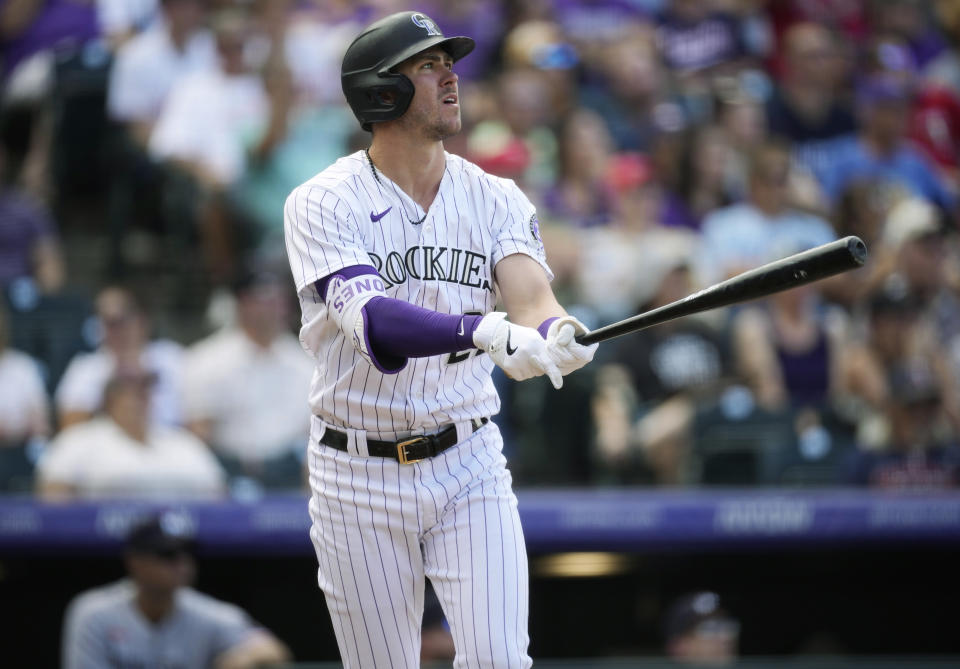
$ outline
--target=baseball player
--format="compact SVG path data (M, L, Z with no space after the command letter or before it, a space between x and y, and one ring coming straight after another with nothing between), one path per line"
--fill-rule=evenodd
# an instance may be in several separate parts
M586 328L564 311L554 298L534 207L513 182L488 175L474 165L444 151L443 139L461 130L458 81L452 65L475 47L472 38L444 36L434 21L422 13L404 12L387 17L366 28L347 49L341 71L344 94L363 128L373 134L370 148L345 157L293 191L285 204L286 247L302 310L301 342L317 361L309 399L314 414L309 448L311 533L319 563L318 571L345 667L418 667L425 576L432 581L452 630L456 648L455 667L528 667L528 578L525 548L499 432L489 418L500 409L490 372L496 364L517 381L545 374L558 389L563 376L591 361L595 349L574 341Z

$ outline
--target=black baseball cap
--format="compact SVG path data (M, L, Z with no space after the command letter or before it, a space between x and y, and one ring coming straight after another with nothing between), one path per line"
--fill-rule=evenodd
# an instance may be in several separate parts
M147 517L135 524L127 535L125 546L127 553L165 557L171 557L185 553L194 554L196 546L193 520L184 514L175 512L164 512Z

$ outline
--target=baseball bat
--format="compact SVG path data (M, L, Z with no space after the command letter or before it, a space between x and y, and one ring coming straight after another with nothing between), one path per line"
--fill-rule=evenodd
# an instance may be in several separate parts
M865 263L867 256L866 245L857 236L849 236L842 239L807 250L747 271L671 303L597 329L575 338L580 344L592 344L651 327L671 320L705 311L759 298L790 289L860 267Z

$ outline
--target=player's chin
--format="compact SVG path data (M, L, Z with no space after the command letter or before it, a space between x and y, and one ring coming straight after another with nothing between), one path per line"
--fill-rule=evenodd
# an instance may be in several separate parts
M455 118L449 118L441 119L435 126L437 136L442 139L458 134L462 128L462 122L458 112Z

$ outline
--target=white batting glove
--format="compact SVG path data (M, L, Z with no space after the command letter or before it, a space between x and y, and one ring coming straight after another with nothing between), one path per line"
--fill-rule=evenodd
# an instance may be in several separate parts
M478 348L487 352L496 365L502 368L509 377L519 381L546 374L555 388L559 389L562 385L562 373L547 351L547 343L535 329L514 324L506 320L507 313L501 312L492 312L481 319L473 334L473 342Z
M552 322L549 327L546 340L548 352L552 360L560 370L562 374L566 375L584 366L593 359L598 343L587 345L580 344L575 340L576 336L588 333L589 329L581 322L572 316L564 316Z

